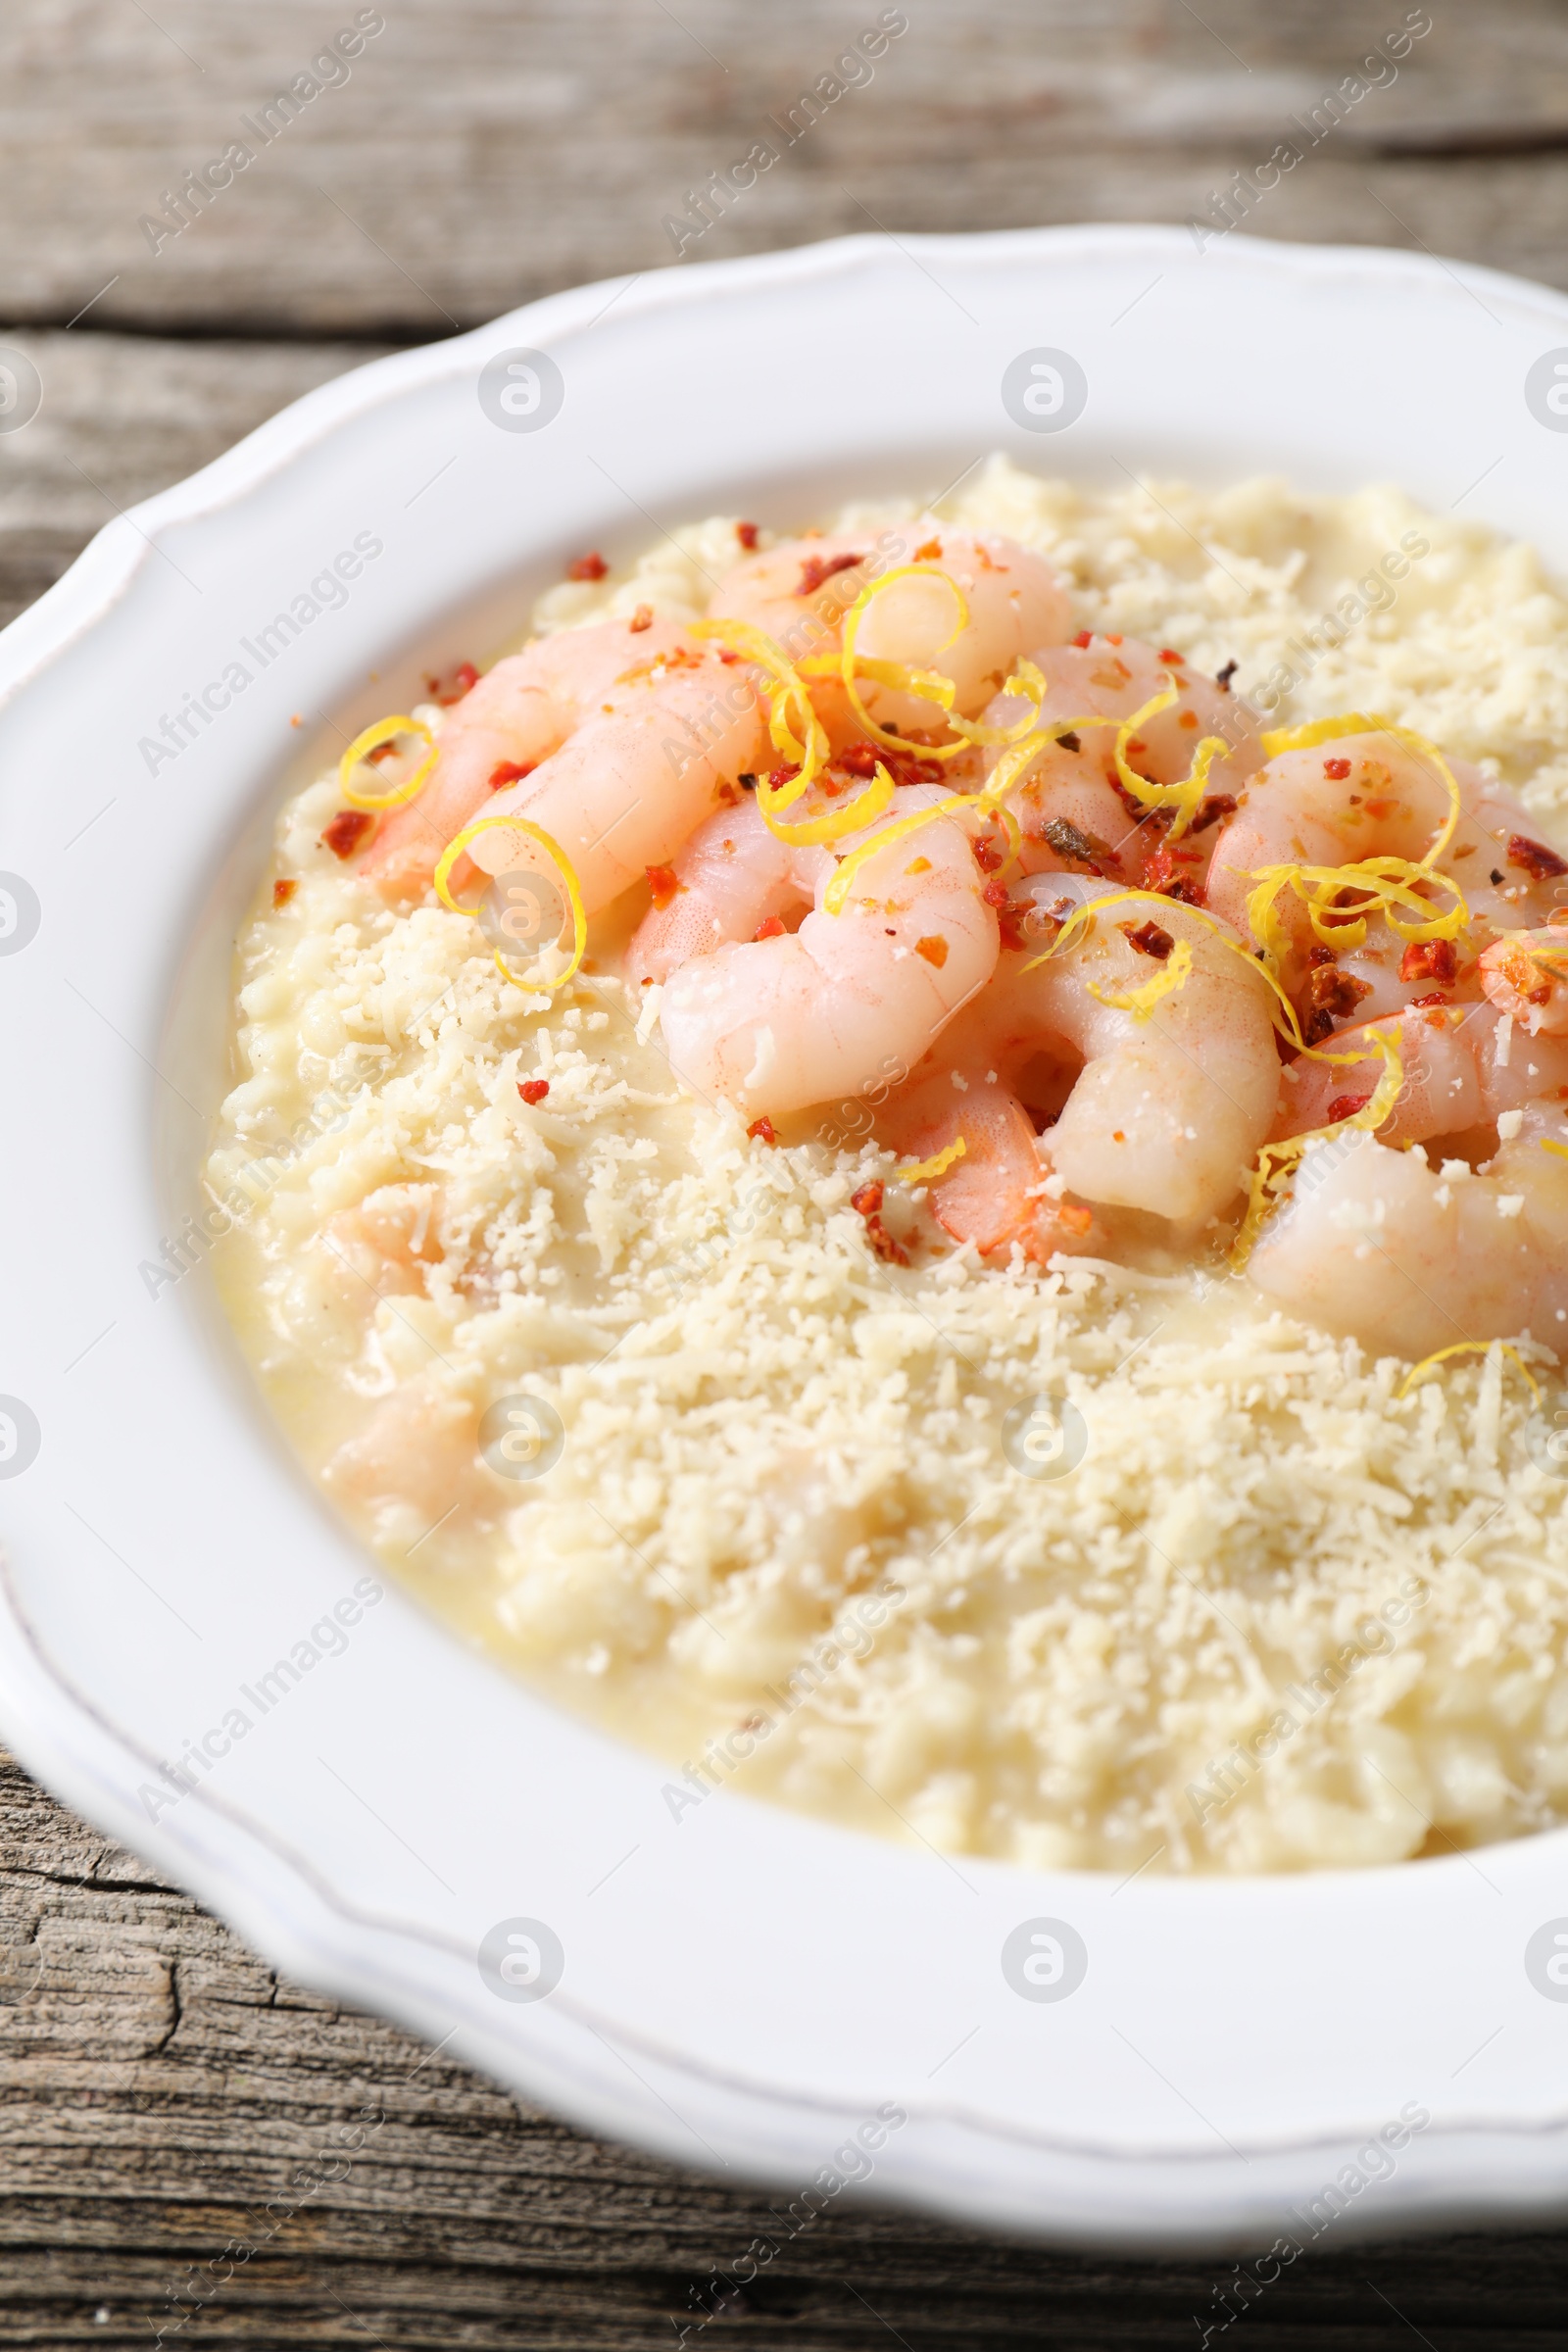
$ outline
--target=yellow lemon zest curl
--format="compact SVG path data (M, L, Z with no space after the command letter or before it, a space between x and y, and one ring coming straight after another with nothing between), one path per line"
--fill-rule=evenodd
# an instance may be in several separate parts
M522 834L543 850L563 880L573 923L573 945L570 960L560 974L549 978L518 980L503 959L499 947L495 952L496 968L513 984L524 989L551 992L564 986L579 968L587 942L587 919L577 875L564 853L550 834L526 819L504 814L488 814L466 827L448 844L434 871L434 887L443 904L454 912L476 918L479 908L460 906L451 896L447 883L456 860L478 834L498 826Z
M953 682L935 671L925 671L858 655L858 637L865 614L877 598L898 582L910 577L937 577L952 593L958 617L939 652L956 641L970 621L967 602L953 577L935 565L910 564L895 567L861 591L845 615L837 666L850 706L866 736L886 747L906 751L917 748L920 757L941 760L954 758L968 748L968 739L962 734L946 746L911 746L906 738L877 724L858 692L858 676L911 693L934 704L949 718L956 690Z
M954 1143L930 1158L897 1171L898 1182L910 1186L937 1178L957 1160L966 1155L966 1140L960 1135Z
M339 765L339 787L344 799L357 809L378 811L406 804L419 792L435 764L440 750L430 726L409 715L396 714L380 719L361 732L342 755ZM349 781L356 767L376 750L406 734L422 739L429 749L410 778L386 794L373 795L361 792Z
M977 803L968 796L951 795L935 805L880 828L872 838L856 846L840 862L823 895L822 910L841 915L849 903L852 882L865 862L944 814L961 812L972 816Z
M1130 765L1127 749L1140 728L1151 718L1174 707L1180 700L1180 688L1173 682L1143 705L1140 710L1118 727L1113 756L1121 785L1147 809L1171 808L1176 812L1165 837L1168 842L1180 838L1192 823L1206 794L1209 774L1215 757L1229 756L1232 746L1221 736L1204 736L1197 745L1189 773L1175 784L1164 786L1151 782Z
M1370 1032L1372 1045L1383 1058L1384 1068L1373 1095L1353 1115L1279 1143L1263 1145L1250 1179L1249 1208L1232 1250L1231 1264L1238 1272L1247 1264L1266 1219L1309 1146L1332 1141L1352 1128L1372 1135L1391 1113L1403 1086L1403 1061L1392 1037L1376 1030ZM1313 1058L1336 1062L1363 1059L1366 1055L1323 1054L1307 1049Z
M1403 1062L1393 1038L1373 1029L1368 1032L1372 1049L1382 1056L1384 1071L1370 1100L1351 1117L1277 1144L1263 1145L1250 1178L1249 1207L1232 1251L1231 1265L1238 1272L1245 1266L1269 1212L1276 1204L1285 1184L1308 1145L1333 1139L1352 1127L1374 1132L1391 1113L1403 1086ZM1181 917L1201 923L1216 939L1263 980L1271 993L1274 1023L1305 1058L1345 1066L1369 1056L1364 1053L1329 1053L1306 1045L1295 1007L1275 974L1233 937L1226 926L1204 909L1181 904ZM1071 934L1119 904L1141 903L1161 908L1168 918L1174 904L1162 894L1128 888L1077 906L1054 942L1020 970L1027 972L1060 952Z
M999 807L1024 775L1042 751L1058 742L1063 733L1076 733L1091 728L1116 725L1115 721L1100 714L1086 714L1081 716L1067 716L1036 724L1008 749L977 796L977 805L990 808Z
M1568 1161L1568 1146L1546 1138L1541 1138L1541 1148L1549 1152Z
M1281 863L1254 870L1250 877L1259 885L1248 898L1248 923L1276 970L1289 944L1276 907L1279 897L1289 888L1304 906L1314 935L1323 943L1343 949L1365 943L1368 913L1378 912L1396 935L1410 944L1455 938L1470 925L1469 906L1456 881L1437 868L1451 842L1462 811L1460 787L1445 755L1427 738L1374 713L1348 712L1292 729L1264 732L1260 741L1267 759L1357 734L1383 734L1435 770L1449 797L1446 816L1420 860L1382 855L1333 867ZM1437 882L1454 903L1445 913L1433 916L1418 885ZM1361 894L1358 903L1334 921L1326 919L1338 896L1347 890ZM1426 919L1413 923L1400 920L1396 907L1422 909Z
M763 631L739 620L722 619L695 623L691 635L717 640L762 670L768 679L769 739L784 760L795 765L798 773L775 787L766 776L758 776L756 795L759 810L771 833L792 847L828 843L876 819L891 804L895 788L892 777L880 763L866 787L844 806L791 824L781 822L783 811L795 805L830 760L828 738L811 703L802 674L808 665L793 663L780 646Z
M1160 1000L1182 988L1193 967L1193 956L1189 941L1181 940L1176 943L1170 956L1149 981L1125 991L1102 990L1093 979L1085 983L1088 992L1105 1005L1129 1011L1139 1022L1148 1021Z
M1499 1349L1500 1356L1510 1358L1522 1373L1531 1391L1534 1401L1539 1406L1543 1400L1543 1391L1518 1349L1508 1343L1494 1341L1461 1341L1435 1351L1412 1367L1396 1392L1396 1400L1406 1396L1416 1382L1427 1372L1446 1360L1461 1354L1472 1353L1490 1354L1494 1348Z

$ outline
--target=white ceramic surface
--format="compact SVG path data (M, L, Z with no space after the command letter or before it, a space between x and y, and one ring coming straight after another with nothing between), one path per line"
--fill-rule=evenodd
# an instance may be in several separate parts
M62 1795L212 1905L294 1976L393 2015L586 2127L795 2193L882 2103L907 2111L857 2189L1004 2228L1130 2244L1268 2242L1408 2102L1432 2121L1331 2225L1334 2235L1568 2204L1568 2005L1535 1989L1525 1943L1568 1905L1568 1832L1404 1869L1233 1883L1044 1875L865 1840L722 1792L672 1819L663 1771L507 1680L395 1592L156 1821L142 1792L367 1572L274 1437L197 1270L152 1298L138 1271L194 1200L194 1167L220 1085L229 949L279 798L347 726L398 706L422 667L493 641L577 550L631 554L672 519L723 508L790 523L860 485L942 488L992 448L1094 481L1172 471L1218 483L1260 467L1334 490L1381 478L1531 538L1568 574L1568 439L1526 407L1526 371L1568 338L1568 301L1520 282L1413 256L1217 240L1203 256L1181 230L1085 228L964 239L858 240L564 294L453 342L376 363L309 396L200 474L115 523L0 643L0 866L37 894L37 935L0 955L0 1390L37 1416L37 1458L1 1480L0 1725L30 1767ZM138 745L362 533L383 544L349 590L156 774ZM1066 2000L1022 2000L1002 1975L1004 1938L1037 1918L1067 1920L1088 1946L1088 1976ZM547 1922L565 1953L560 1985L536 2002L499 1998L475 1962L485 1932L515 1917ZM499 429L477 397L484 363L518 347L548 352L564 387L560 413L538 430ZM1088 404L1065 430L1023 430L1002 405L1008 364L1044 347L1080 363Z

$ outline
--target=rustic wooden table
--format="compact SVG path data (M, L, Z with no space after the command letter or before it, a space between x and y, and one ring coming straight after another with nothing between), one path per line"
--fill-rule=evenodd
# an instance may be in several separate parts
M0 436L0 619L27 605L116 510L188 472L294 396L386 345L440 336L554 287L675 263L665 222L879 21L902 24L873 68L686 252L699 259L861 230L963 229L1090 219L1186 220L1261 162L1400 25L1427 27L1250 216L1258 234L1429 248L1568 285L1568 20L1557 0L909 0L906 12L805 0L771 11L724 0L387 0L368 11L298 0L10 0L0 25L0 335L35 359L46 399L25 432ZM582 2138L372 2019L282 1984L226 1930L10 1769L0 1783L0 2343L463 2346L668 2346L710 2303L703 2283L766 2225L765 2198ZM1080 2347L1200 2343L1226 2264L1067 2257L858 2207L826 2215L710 2325L761 2346L934 2348L974 2338ZM1283 2346L1526 2347L1567 2341L1568 2234L1512 2232L1309 2253L1245 2314L1248 2333ZM255 125L342 23L368 31L348 74ZM372 2100L387 2119L345 2177L325 2178L317 2154L339 2120ZM190 172L243 140L254 159L184 223L167 208Z

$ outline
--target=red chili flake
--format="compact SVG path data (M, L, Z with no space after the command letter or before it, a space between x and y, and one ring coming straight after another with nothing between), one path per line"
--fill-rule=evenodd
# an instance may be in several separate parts
M1006 886L999 881L991 880L986 883L981 893L982 902L999 910L1009 906L1010 899Z
M296 893L298 886L297 880L289 878L275 879L272 885L272 905L274 909L283 906Z
M1456 977L1457 954L1455 945L1451 940L1436 939L1407 945L1402 954L1399 971L1400 982L1434 981L1442 984L1451 984Z
M1315 943L1307 952L1306 961L1309 968L1337 963L1337 953L1325 944Z
M372 812L346 808L335 814L319 837L321 845L329 849L341 859L346 859L354 854L376 821Z
M1173 937L1151 919L1139 926L1126 923L1117 926L1137 952L1162 962L1170 956L1174 944Z
M1351 771L1351 763L1348 759L1336 757L1324 760L1323 765L1325 776L1335 780L1343 780L1348 777Z
M915 952L935 968L941 969L948 959L949 948L947 941L939 935L930 935L915 942Z
M907 1253L886 1229L880 1216L872 1214L865 1219L866 1237L875 1254L880 1260L906 1266L909 1263Z
M736 536L742 548L748 552L755 552L758 544L759 527L754 521L742 520L735 523Z
M833 558L809 557L803 562L797 595L805 598L815 594L829 577L856 566L864 559L858 554L843 554Z
M1371 984L1336 967L1322 966L1311 971L1308 982L1308 1002L1314 1011L1324 1011L1334 1018L1346 1018L1372 990Z
M861 1186L852 1197L850 1205L865 1219L866 1238L876 1255L883 1260L906 1265L909 1262L906 1253L886 1230L880 1215L884 1198L884 1187L878 1179Z
M1362 1109L1372 1098L1369 1091L1358 1094L1344 1094L1333 1099L1328 1105L1327 1122L1331 1124L1352 1117Z
M645 603L639 603L628 624L631 633L642 633L652 627L654 616L652 607Z
M1092 632L1085 630L1079 632L1071 641L1072 645L1081 650L1086 649L1092 644Z
M1180 870L1193 862L1194 853L1184 853L1179 845L1159 847L1145 862L1141 887L1189 905L1200 906L1203 902L1202 886L1194 875Z
M1192 835L1200 834L1220 819L1234 812L1238 805L1237 799L1228 793L1205 796L1189 830Z
M778 915L769 915L760 923L753 935L754 943L784 935L787 927Z
M478 683L479 672L471 662L464 662L455 665L451 672L437 676L426 673L424 681L428 698L448 709L460 701Z
M1111 633L1106 636L1106 642L1113 647L1119 647L1124 641L1122 633Z
M983 872L989 875L996 873L1004 861L1005 853L1003 847L989 836L981 836L972 843L972 850L977 864Z
M1568 861L1546 846L1522 835L1510 835L1507 850L1508 861L1525 869L1535 881L1541 881L1568 873Z
M1135 756L1142 756L1148 749L1146 742L1140 739L1134 738L1129 740L1126 749L1129 754Z
M1160 649L1158 658L1162 662L1177 664L1182 663L1184 657L1178 652L1170 648Z
M913 561L920 563L940 560L942 552L940 538L933 537L927 540L915 551Z
M528 1104L536 1104L547 1097L550 1091L550 1082L546 1079L533 1079L518 1083L517 1091L523 1102Z
M1410 999L1411 1008L1420 1008L1446 1006L1451 1003L1451 999L1442 991L1436 991Z
M536 762L529 761L520 763L500 761L492 769L488 778L488 789L498 791L533 772Z
M646 868L646 874L652 896L652 902L655 908L662 909L669 905L681 886L673 868L667 865L653 865Z
M1301 1032L1304 1044L1309 1047L1316 1046L1334 1034L1334 1016L1326 1009L1320 1008L1308 1011L1301 1023Z
M776 1132L769 1118L764 1115L758 1118L746 1129L748 1139L760 1141L768 1146L775 1146L778 1140Z
M945 781L945 770L942 761L920 758L914 746L907 750L859 740L833 756L832 766L851 775L867 780L873 777L878 763L884 765L897 787Z
M607 576L610 566L602 554L595 550L573 560L567 566L566 575L568 580L582 582L596 582Z
M770 771L767 778L768 785L775 793L794 780L800 772L799 764L787 764Z

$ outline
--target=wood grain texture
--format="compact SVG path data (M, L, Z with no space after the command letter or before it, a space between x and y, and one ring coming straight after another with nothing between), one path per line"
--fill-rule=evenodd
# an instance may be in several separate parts
M388 341L440 335L557 285L676 264L662 218L767 134L780 160L687 251L697 260L859 229L961 229L1089 218L1184 220L1271 151L1406 13L1405 0L910 1L908 31L795 143L769 131L881 6L623 0L383 0L385 30L157 256L137 223L356 17L358 0L7 0L0 29L0 339L26 350L45 383L38 418L0 441L0 619L36 597L110 514L189 472L282 405ZM769 2225L765 2199L581 2137L383 2024L283 1984L233 1936L0 1761L0 2345L288 2346L664 2348L734 2341L815 2352L1039 2344L1075 2352L1199 2343L1229 2266L1056 2255L858 2205L824 2214L746 2295L713 2311L707 2284ZM1434 24L1388 85L1358 100L1249 220L1259 234L1433 247L1568 285L1568 15L1552 0L1433 1ZM1545 2231L1311 2250L1246 2312L1247 2341L1348 2352L1425 2341L1439 2352L1521 2352L1562 2344L1568 2233Z
M355 0L8 0L0 35L0 318L63 326L89 303L94 325L276 334L437 336L554 287L675 263L663 219L764 136L780 147L779 162L729 207L687 257L759 250L857 230L970 229L1088 219L1186 220L1237 170L1254 170L1407 14L1400 0L908 0L907 28L804 137L770 130L880 14L879 0L793 0L789 9L711 0L383 0L384 29L270 138L246 128L360 13ZM1273 236L1433 247L1568 284L1568 20L1555 0L1434 0L1433 28L1257 208L1255 226ZM238 140L254 159L154 253L142 224L182 180Z
M581 2137L383 2024L283 1984L220 1925L0 1762L0 2346L34 2343L206 2346L569 2347L666 2352L711 2306L704 2287L771 2226L767 2200ZM1102 2348L1196 2343L1195 2314L1212 2321L1227 2264L1079 2258L983 2239L912 2217L856 2207L827 2213L792 2242L746 2296L723 2306L687 2344L744 2341L769 2352L874 2352L892 2339L931 2352L987 2343ZM1445 2352L1506 2352L1560 2344L1568 2241L1517 2235L1307 2253L1248 2313L1249 2331L1278 2346L1372 2352L1404 2335L1396 2312Z

